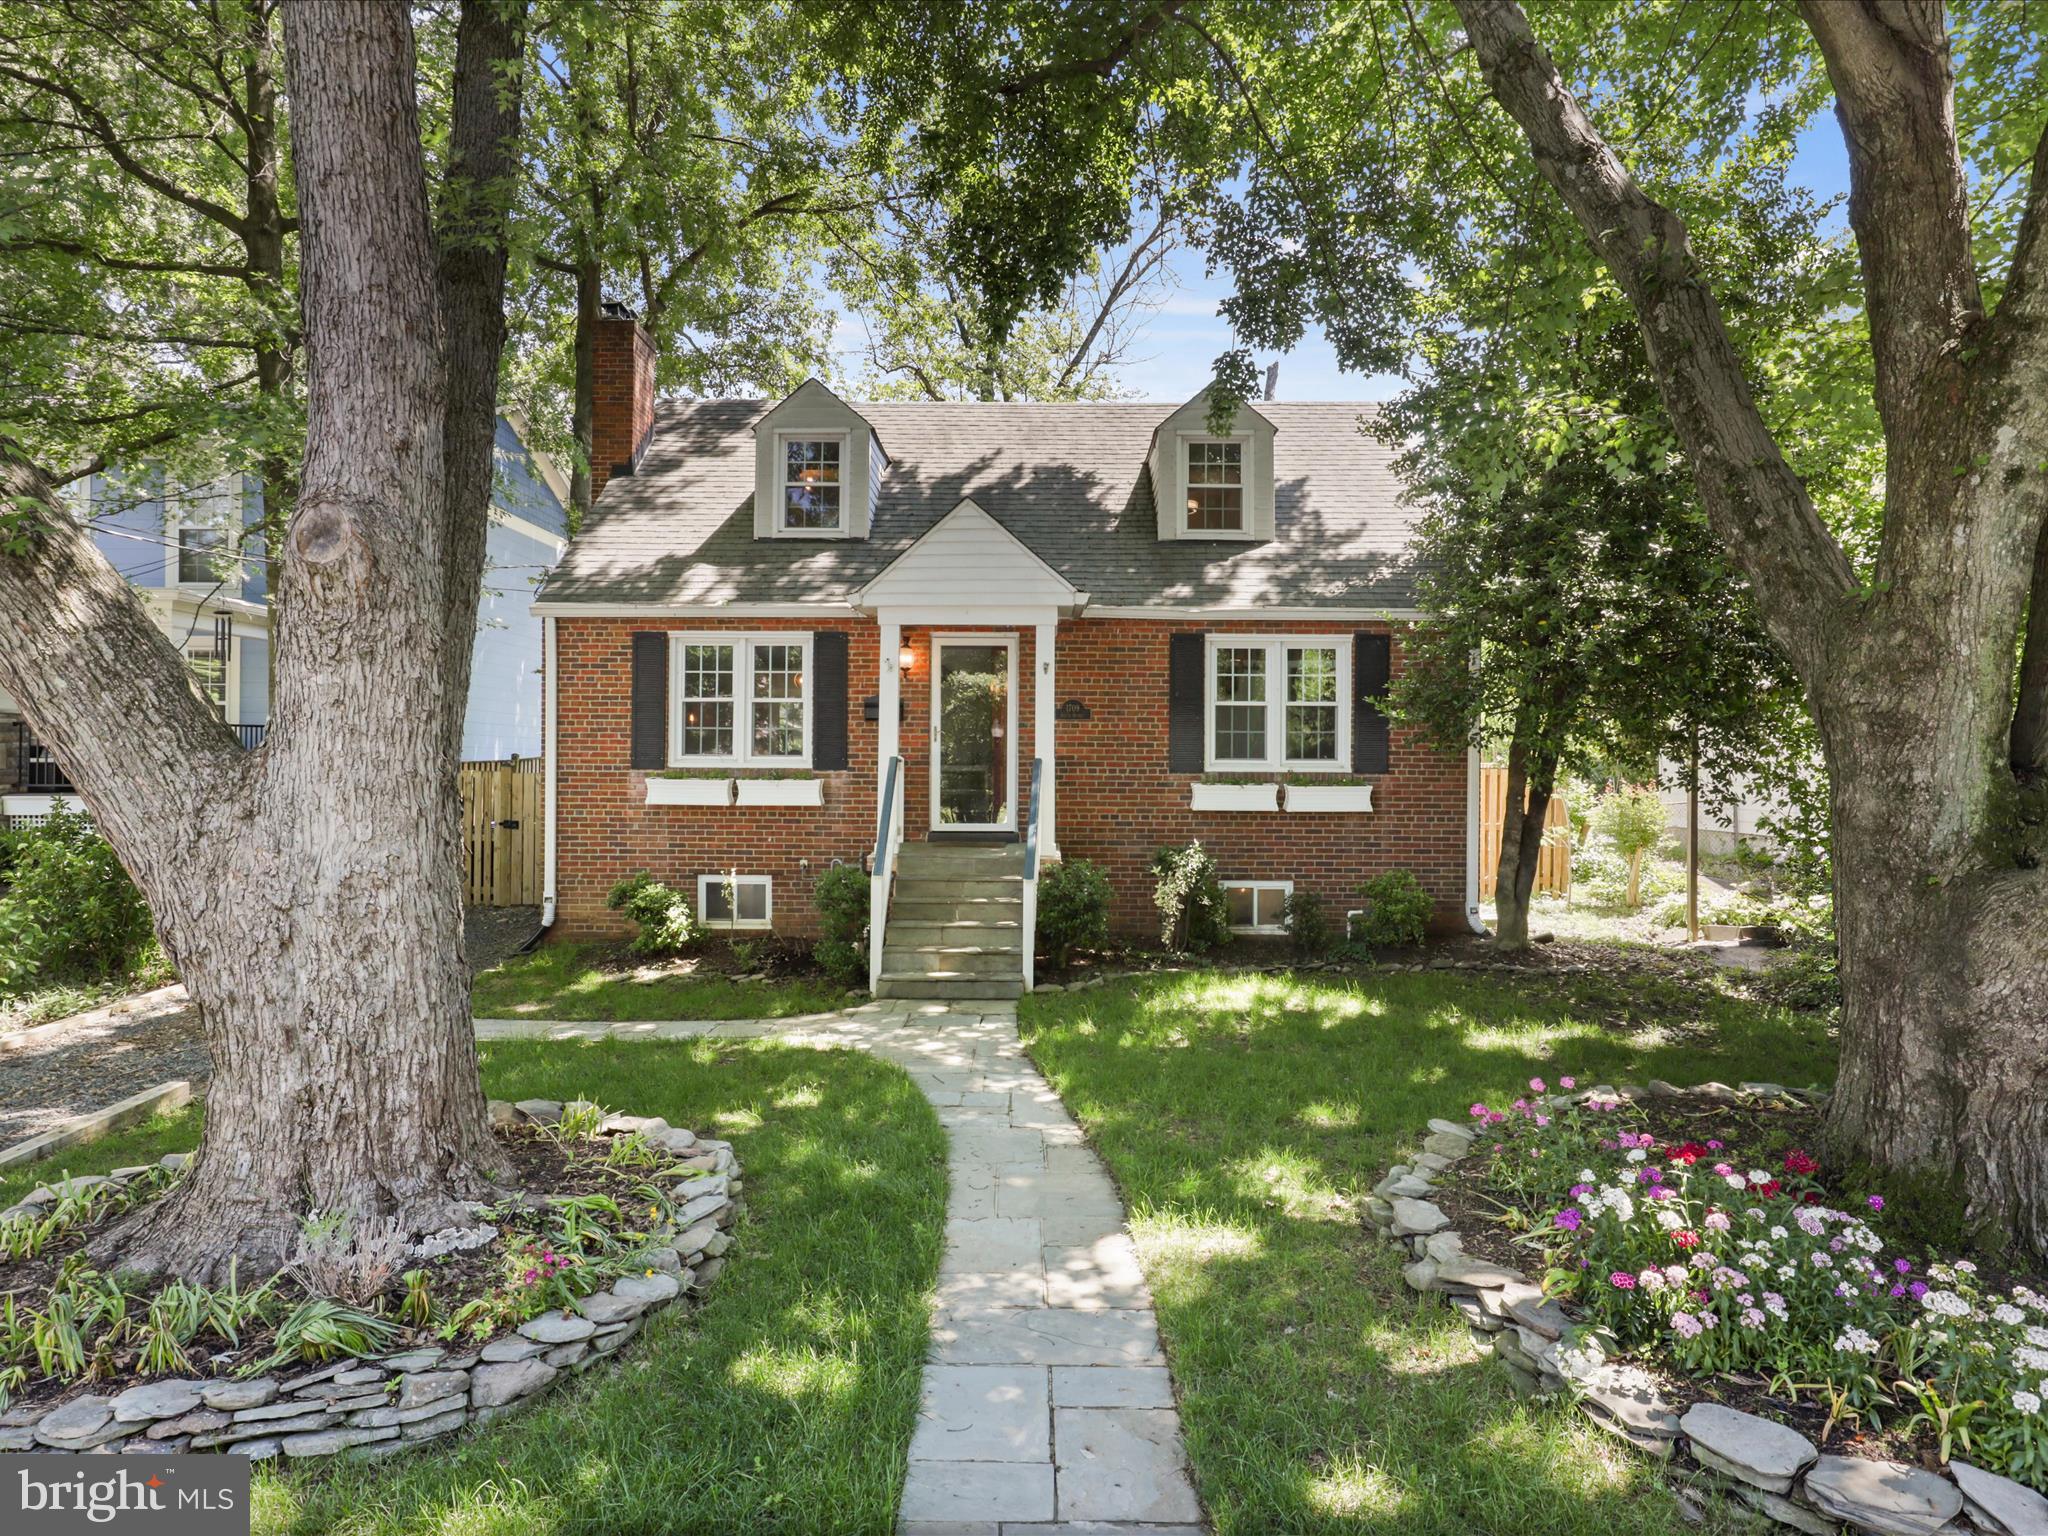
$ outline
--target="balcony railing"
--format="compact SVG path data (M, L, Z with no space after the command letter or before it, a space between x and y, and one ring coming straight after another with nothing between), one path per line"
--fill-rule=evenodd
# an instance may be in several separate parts
M13 729L14 781L22 791L32 793L73 793L74 788L64 768L49 748L39 741L25 722L17 721ZM229 727L245 750L252 750L261 745L267 734L267 724L234 724ZM7 782L1 776L0 786Z

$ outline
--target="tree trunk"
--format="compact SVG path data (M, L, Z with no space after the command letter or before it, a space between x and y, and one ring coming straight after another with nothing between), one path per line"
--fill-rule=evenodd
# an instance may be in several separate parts
M571 429L576 451L571 478L572 512L578 527L590 511L593 498L591 469L594 441L596 328L601 315L602 275L595 257L582 257L575 263L576 311L574 342L574 381Z
M1521 951L1529 946L1529 909L1539 865L1548 808L1554 794L1557 756L1528 749L1519 736L1510 744L1506 780L1506 800L1495 890L1497 947L1507 951Z
M200 1152L175 1193L94 1243L99 1263L214 1280L238 1260L246 1277L287 1259L304 1214L337 1210L422 1232L467 1219L465 1201L493 1196L503 1165L487 1124L473 1040L462 940L458 807L451 742L465 699L448 685L448 637L473 625L478 581L462 574L480 535L451 525L486 512L448 502L474 489L447 457L479 429L451 422L442 330L474 309L438 293L415 105L411 28L402 7L295 5L285 13L285 53L296 113L294 150L304 222L301 301L308 360L309 424L300 494L281 550L294 596L277 633L276 716L265 746L243 754L131 591L20 459L4 454L5 490L27 500L26 554L0 558L0 678L60 757L150 903L161 941L196 1002L215 1067ZM481 364L475 336L456 338L454 356ZM457 386L470 412L485 393ZM475 43L505 46L487 27Z

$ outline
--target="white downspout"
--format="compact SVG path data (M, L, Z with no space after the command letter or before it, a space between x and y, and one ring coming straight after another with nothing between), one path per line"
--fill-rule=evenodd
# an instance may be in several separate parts
M541 917L541 929L551 928L555 920L557 880L557 783L558 761L557 738L557 619L551 615L544 617L544 883Z
M1471 932L1483 934L1489 932L1482 917L1479 890L1481 757L1476 746L1468 749L1467 773L1466 860L1466 914Z

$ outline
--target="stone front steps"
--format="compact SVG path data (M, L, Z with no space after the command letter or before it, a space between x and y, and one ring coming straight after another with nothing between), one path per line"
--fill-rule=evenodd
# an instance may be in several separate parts
M882 972L875 994L880 998L931 1000L1007 1000L1023 992L1022 919L1024 848L1019 844L982 845L912 842L901 846L884 943Z

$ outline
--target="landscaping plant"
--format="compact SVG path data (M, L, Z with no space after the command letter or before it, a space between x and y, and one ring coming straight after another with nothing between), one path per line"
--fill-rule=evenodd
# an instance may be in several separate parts
M1314 892L1296 889L1287 896L1284 906L1283 921L1297 958L1312 959L1328 953L1336 941L1336 934L1321 900Z
M1983 1284L1969 1259L1934 1260L1886 1235L1883 1197L1864 1195L1847 1210L1831 1203L1818 1158L1798 1147L1768 1159L1718 1140L1660 1142L1622 1100L1601 1097L1561 1106L1538 1077L1505 1109L1475 1101L1470 1110L1487 1156L1486 1184L1511 1199L1546 1264L1545 1290L1573 1298L1593 1322L1624 1346L1706 1379L1745 1374L1767 1381L1775 1393L1821 1395L1835 1414L1869 1425L1927 1425L1955 1453L2041 1489L2048 1486L2048 1298L2022 1283L2002 1289Z
M126 976L142 966L155 947L150 910L110 845L87 817L69 810L60 801L41 825L0 834L8 848L11 866L5 888L0 891L0 996L21 992L41 982Z
M1039 879L1037 914L1037 941L1056 967L1064 967L1075 949L1101 949L1108 942L1111 889L1102 867L1086 859L1070 859L1044 868Z
M827 974L848 987L864 985L868 975L868 932L871 894L869 877L857 865L841 864L827 870L815 881L813 899L820 918L821 937L813 949L814 959Z
M1413 873L1399 869L1388 871L1364 883L1358 891L1366 904L1355 928L1355 937L1371 946L1411 946L1423 943L1435 905Z
M607 908L619 912L638 926L630 946L637 952L652 955L672 955L682 952L703 935L687 898L644 871L617 882L607 896Z
M1230 942L1228 903L1215 860L1197 839L1182 847L1160 848L1151 865L1157 878L1153 900L1161 915L1161 940L1169 949L1185 953L1200 953Z
M1603 796L1594 813L1594 828L1606 837L1627 864L1626 906L1633 912L1642 906L1641 876L1644 857L1658 846L1666 834L1667 815L1661 799L1653 786L1623 786Z

